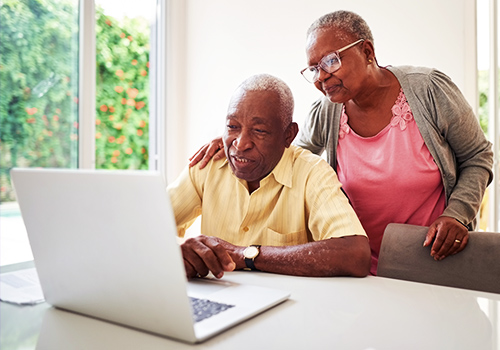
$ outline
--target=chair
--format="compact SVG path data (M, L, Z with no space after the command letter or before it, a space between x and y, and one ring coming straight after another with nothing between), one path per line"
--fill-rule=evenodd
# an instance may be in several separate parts
M469 240L465 250L455 255L449 256L440 261L435 261L430 255L430 247L422 247L428 227L392 223L387 226L382 241L378 264L378 276L439 285L496 293L500 293L500 234L491 232L469 232Z

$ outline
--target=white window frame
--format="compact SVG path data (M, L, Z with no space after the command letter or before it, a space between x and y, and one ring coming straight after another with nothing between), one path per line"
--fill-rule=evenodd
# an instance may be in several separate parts
M500 115L498 99L499 95L499 80L498 76L499 70L499 57L498 48L499 44L498 21L498 0L489 0L489 78L488 115L488 138L493 143L494 157L494 161L493 170L494 178L492 183L489 187L489 201L488 205L490 210L488 226L490 231L496 232L500 232L500 173L498 168L500 163L500 122L497 121Z
M79 52L79 111L79 152L79 168L88 169L95 169L95 153L96 149L95 145L96 95L96 80L95 76L96 68L96 46L95 27L96 23L95 16L95 4L94 0L80 0L80 26L79 31L80 35Z

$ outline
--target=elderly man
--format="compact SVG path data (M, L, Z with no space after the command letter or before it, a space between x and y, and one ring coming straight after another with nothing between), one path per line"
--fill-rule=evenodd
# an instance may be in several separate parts
M226 126L222 141L227 160L211 160L202 170L197 167L186 168L179 178L168 187L180 237L184 235L186 229L201 213L201 235L187 240L181 245L187 277L204 276L211 272L220 279L226 271L245 269L304 276L367 276L370 266L370 249L366 235L358 219L341 190L341 186L332 168L321 158L291 144L298 131L298 125L292 121L294 101L291 91L283 81L270 75L257 75L245 80L237 89L231 98L226 119Z

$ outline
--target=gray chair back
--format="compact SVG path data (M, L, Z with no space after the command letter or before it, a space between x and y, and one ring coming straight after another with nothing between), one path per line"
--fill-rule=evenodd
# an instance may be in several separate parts
M461 252L455 255L449 256L440 261L435 261L430 255L430 247L422 247L428 228L426 227L403 224L389 224L385 230L380 250L377 274L379 276L418 282L490 292L495 293L500 293L500 234L491 232L469 232L470 236L466 248Z

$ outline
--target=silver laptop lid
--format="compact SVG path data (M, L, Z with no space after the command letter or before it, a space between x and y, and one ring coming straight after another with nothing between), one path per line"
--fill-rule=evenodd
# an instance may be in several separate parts
M176 241L176 225L164 182L160 174L155 172L48 169L12 169L11 175L23 218L26 226L38 273L47 302L58 307L192 342L195 338L189 302L186 292L186 280L181 253Z

